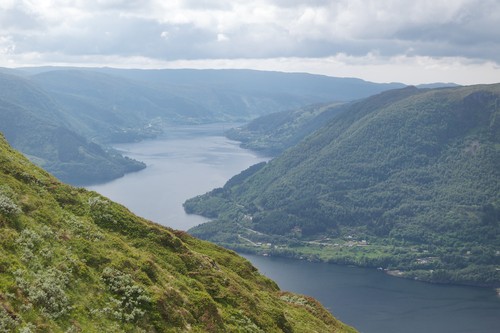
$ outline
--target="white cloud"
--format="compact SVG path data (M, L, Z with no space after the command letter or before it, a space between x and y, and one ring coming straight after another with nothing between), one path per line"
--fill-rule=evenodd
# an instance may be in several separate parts
M218 33L217 36L217 41L220 42L228 41L229 39L230 38L226 35L222 33Z
M292 64L314 64L315 70L330 74L331 60L339 61L354 74L376 73L384 65L387 72L383 76L388 78L392 72L401 74L400 82L413 66L423 66L418 74L430 72L425 66L428 61L438 66L436 72L453 77L450 66L456 71L469 67L483 73L482 69L500 64L500 21L500 0L422 0L416 1L394 0L217 0L94 0L0 0L0 65L9 66L16 64L22 66L24 61L31 58L36 62L77 62L90 61L97 64L105 59L142 59L145 64L189 61L208 62L241 63L246 57L250 63L274 64L279 67L285 62L290 71ZM362 64L367 68L367 72L356 71Z

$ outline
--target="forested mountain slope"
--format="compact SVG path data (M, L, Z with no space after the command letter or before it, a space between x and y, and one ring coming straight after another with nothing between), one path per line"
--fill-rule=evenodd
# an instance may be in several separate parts
M104 150L101 146L91 142L73 130L75 124L70 121L66 112L51 96L30 80L16 76L5 74L0 74L0 129L12 145L20 150L38 164L48 170L61 180L79 184L104 181L119 177L127 172L139 170L146 166L142 163L126 158L111 150Z
M242 147L256 151L271 156L275 156L297 143L324 125L337 114L344 111L352 105L348 103L335 102L333 103L321 103L307 106L302 108L273 113L259 117L244 125L239 127L232 128L225 133L226 137L233 140L240 141ZM447 87L457 87L453 84L435 83L436 84L422 85L417 86L428 86L436 88Z
M299 142L307 136L324 125L337 114L349 106L348 104L336 103L321 104L309 106L295 110L284 111L263 116L256 119L240 127L231 128L224 133L227 138L241 142L241 147L249 149L271 156L275 156Z
M174 231L137 217L121 206L96 193L63 184L12 149L0 134L0 332L244 332L355 332L335 319L316 301L311 298L280 291L275 283L261 275L250 263L233 252L194 238L183 232Z
M268 163L255 166L230 180L224 187L185 202L186 211L218 219L193 229L191 233L231 247L251 251L384 268L395 274L431 281L500 286L500 84L426 90L411 87L382 93L353 104L312 135Z

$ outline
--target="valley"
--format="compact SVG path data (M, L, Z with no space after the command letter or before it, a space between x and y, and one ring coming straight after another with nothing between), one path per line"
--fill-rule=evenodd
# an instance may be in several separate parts
M483 288L430 284L407 279L396 278L376 268L362 268L314 261L314 254L320 258L321 251L331 246L331 250L359 250L368 251L378 245L359 246L362 240L344 239L316 239L305 241L302 247L309 252L288 260L276 251L284 251L280 244L271 238L264 240L264 233L241 226L239 236L249 239L240 242L248 246L239 253L248 259L264 274L273 278L282 289L296 292L317 298L339 319L366 333L399 333L401 327L405 327L405 332L417 333L423 330L430 333L450 331L465 333L472 331L494 332L494 328L500 325L500 318L496 315L500 309L500 300L492 288ZM239 147L237 142L226 140L222 135L222 128L229 129L230 125L180 126L166 138L135 144L124 144L117 146L124 154L147 162L149 168L111 182L89 187L125 205L140 215L169 226L184 230L207 221L199 216L184 214L181 203L194 192L202 193L222 184L235 173L249 165L262 162L261 157ZM191 175L188 170L197 170ZM422 251L422 257L429 256ZM183 161L192 165L187 167ZM338 242L342 247L333 245Z
M8 0L0 1L0 333L443 333L497 333L500 326L500 35L500 1L395 1L391 0L345 1L250 1Z
M320 90L314 93L303 89L302 83L326 78L305 75L268 95L236 83L241 75L246 75L266 89L265 80L284 80L280 73L224 71L134 71L106 69L82 70L71 68L33 68L0 74L0 82L6 88L0 96L2 129L13 145L21 148L26 156L64 180L95 190L123 204L134 213L164 226L187 231L191 234L245 254L259 254L251 260L265 264L262 259L291 258L299 268L307 263L355 265L377 274L374 283L395 277L436 283L497 287L500 280L498 169L498 85L425 89L410 87L386 91L387 85L370 87L384 92L356 101ZM320 282L311 296L321 297L323 291L336 286ZM331 84L371 85L357 80L338 81L334 79ZM378 333L377 323L363 320L358 324ZM296 97L283 96L285 88ZM486 306L496 308L489 297ZM336 304L337 300L326 299L326 304ZM362 306L352 312L366 313ZM389 309L385 321L393 320ZM296 297L284 295L283 299L289 301ZM430 296L427 304L438 302ZM478 325L472 312L470 321ZM305 107L311 100L320 101ZM443 327L437 319L435 327Z
M412 87L385 92L345 106L316 130L269 162L256 165L233 177L224 186L185 201L186 212L205 216L214 220L189 230L192 234L240 251L378 268L388 271L397 271L399 276L439 283L455 283L494 287L500 283L500 176L498 166L500 161L498 107L500 93L498 85L435 89L419 89ZM254 243L273 244L264 248L250 244L248 240ZM252 134L259 137L259 129Z
M119 178L125 174L143 169L145 165L135 160L126 159L111 148L110 144L133 142L154 138L164 134L169 126L185 124L206 124L220 122L243 122L265 114L297 108L321 101L347 101L389 89L405 86L399 83L381 84L347 78L336 78L318 75L244 70L142 70L106 68L55 67L29 67L14 69L0 69L0 131L4 133L11 144L24 153L34 162L48 170L61 180L76 185L86 185Z

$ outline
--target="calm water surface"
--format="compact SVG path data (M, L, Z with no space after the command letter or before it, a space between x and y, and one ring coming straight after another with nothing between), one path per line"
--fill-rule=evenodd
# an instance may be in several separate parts
M186 230L208 220L196 215L189 215L184 212L182 205L185 200L224 185L228 179L254 164L267 160L248 150L241 149L238 142L229 140L222 136L224 129L228 129L229 124L213 124L200 126L181 126L169 129L165 135L159 139L144 141L138 143L114 145L114 147L127 156L145 162L148 168L135 173L128 174L123 177L107 183L88 187L126 206L136 214L164 225L181 230Z
M434 285L395 278L374 270L314 263L276 258L252 256L245 256L263 273L276 281L282 289L309 295L318 299L340 319L365 333L435 333L439 332L474 333L500 333L500 300L491 289ZM251 165L266 160L251 152L240 148L238 144L223 137L222 133L229 125L216 124L205 126L183 126L170 129L166 135L160 139L115 146L128 156L145 162L148 167L144 170L101 185L88 187L125 205L137 214L164 225L183 230L204 222L204 218L183 213L182 203L187 199L221 186L231 177Z
M308 262L281 258L262 257L251 255L242 255L253 263L262 273L276 281L283 290L289 290L315 297L338 318L356 328L361 332L372 333L445 333L489 333L500 332L500 299L492 289L488 289L457 286L437 285L392 277L376 270Z

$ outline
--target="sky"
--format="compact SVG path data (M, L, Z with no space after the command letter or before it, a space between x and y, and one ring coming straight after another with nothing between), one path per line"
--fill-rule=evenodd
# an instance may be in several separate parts
M133 68L243 68L292 72L305 72L340 77L356 77L375 82L399 82L410 84L437 82L453 82L461 84L500 83L500 0L235 0L0 0L0 67L16 67L50 65Z

